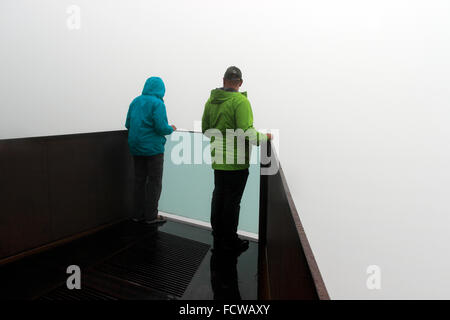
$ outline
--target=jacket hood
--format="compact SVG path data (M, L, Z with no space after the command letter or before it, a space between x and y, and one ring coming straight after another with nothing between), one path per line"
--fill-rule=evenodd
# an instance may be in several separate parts
M219 88L212 90L210 95L211 103L216 104L220 104L234 97L236 97L236 95L243 95L247 98L247 92L239 92L227 91L220 88Z
M160 77L151 77L147 79L142 92L143 95L152 95L157 97L161 99L164 97L165 93L165 87L164 83Z

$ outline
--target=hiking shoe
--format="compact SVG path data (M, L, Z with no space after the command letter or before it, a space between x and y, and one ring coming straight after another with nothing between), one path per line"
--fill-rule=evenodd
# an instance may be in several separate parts
M235 243L234 245L235 251L239 254L245 252L249 247L249 240L245 240L241 239L238 238Z
M166 222L166 219L161 216L158 216L156 219L152 220L146 220L145 223L149 225L156 224L162 223L161 224Z
M216 239L214 241L214 247L215 251L217 251L227 253L233 253L239 255L244 252L249 248L249 242L248 240L244 240L237 238L236 240L230 243L230 242L223 241Z

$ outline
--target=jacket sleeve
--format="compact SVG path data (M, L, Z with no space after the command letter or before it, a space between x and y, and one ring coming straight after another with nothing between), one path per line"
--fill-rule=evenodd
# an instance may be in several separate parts
M209 128L210 130L209 115L209 99L205 105L203 114L202 119L202 133L205 133Z
M157 103L154 108L153 117L154 124L156 132L161 135L168 135L172 133L173 129L168 123L166 109L164 103Z
M258 145L263 141L267 141L267 135L259 132L253 127L253 115L250 102L246 99L239 103L235 111L235 119L236 129L242 129L245 133L245 138L249 140L249 142L253 144Z
M127 114L125 125L126 129L129 129L130 127L131 114L132 104L130 104Z

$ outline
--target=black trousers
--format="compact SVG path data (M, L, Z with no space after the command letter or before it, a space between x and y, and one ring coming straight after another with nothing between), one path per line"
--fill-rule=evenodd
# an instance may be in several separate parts
M248 168L244 170L237 170L233 171L217 170L214 171L214 181L215 187L213 192L211 208L211 217L212 233L215 241L222 241L230 243L238 239L237 230L239 220L240 206L241 200L249 174Z
M163 165L164 161L164 153L152 156L134 156L135 183L134 184L134 208L133 217L138 219L155 220L158 214L158 204L162 188Z

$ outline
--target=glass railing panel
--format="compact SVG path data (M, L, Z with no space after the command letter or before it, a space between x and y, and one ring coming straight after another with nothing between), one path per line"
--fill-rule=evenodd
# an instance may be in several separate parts
M175 132L167 138L164 163L163 188L159 204L159 210L168 213L187 218L210 223L210 215L211 201L214 184L214 174L210 164L209 140L200 133L186 132ZM260 180L259 147L254 146L252 150L252 156L249 176L241 204L240 216L238 230L258 234L259 208L259 188Z

